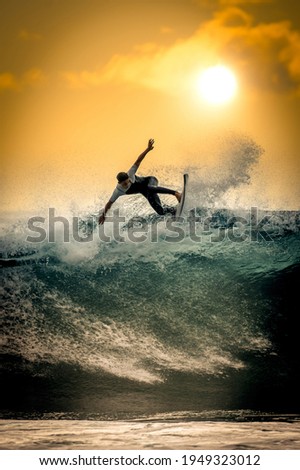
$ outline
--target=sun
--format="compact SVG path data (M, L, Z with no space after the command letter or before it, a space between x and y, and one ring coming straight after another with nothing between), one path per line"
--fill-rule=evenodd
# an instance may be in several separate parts
M234 96L236 92L237 88L237 82L234 73L227 67L221 65L217 65L206 69L201 73L197 81L197 88L200 95L204 100L211 104L216 105L222 104L227 102L231 100Z

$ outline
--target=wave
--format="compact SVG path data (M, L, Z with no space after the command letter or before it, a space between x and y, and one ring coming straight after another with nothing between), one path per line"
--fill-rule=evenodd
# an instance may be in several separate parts
M21 243L22 237L9 235L6 251L7 257L1 259L1 264L6 267L2 291L6 315L2 329L2 352L7 355L20 357L29 362L67 363L90 370L100 370L116 376L147 383L164 382L170 371L180 371L186 373L222 375L229 369L239 370L246 366L241 356L248 351L272 351L272 344L261 327L262 318L268 310L268 299L256 297L255 303L251 297L256 289L250 285L258 279L269 277L299 263L299 238L298 229L299 213L277 213L276 217L278 233L271 241L262 239L254 242L236 243L228 238L218 242L206 241L195 243L187 236L179 243L166 242L163 236L166 227L161 228L156 243L149 241L137 245L128 240L105 243L96 238L90 243L45 242L33 248ZM212 233L218 225L224 227L224 211L218 211ZM83 225L91 222L82 220Z

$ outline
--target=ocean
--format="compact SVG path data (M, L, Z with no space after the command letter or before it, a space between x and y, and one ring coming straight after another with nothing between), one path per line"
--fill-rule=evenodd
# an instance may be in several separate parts
M156 426L162 431L153 445L156 449L180 446L180 431L186 447L201 446L195 437L205 424L215 424L209 430L226 429L230 425L247 433L243 438L208 441L206 445L241 448L252 448L248 425L252 426L253 447L264 445L268 448L300 449L296 435L300 430L299 308L300 212L295 210L262 210L255 206L230 208L223 206L216 184L202 182L200 204L190 168L189 196L184 217L179 220L152 215L141 196L129 196L110 216L104 226L98 227L96 210L60 212L53 208L26 214L2 213L0 263L2 304L1 327L1 374L2 394L1 406L2 448L40 448L40 438L47 449L55 447L54 429L70 437L57 447L75 448L78 441L68 424L75 423L81 434L80 448L125 448L137 448L133 437L143 424L145 432L138 445L151 447L146 430ZM236 190L248 180L247 171L237 164L236 177L218 177L218 187L224 195L232 187ZM86 428L102 429L113 425L116 433L126 428L120 439L89 441L91 433L84 434ZM281 439L264 441L262 429L268 428ZM259 152L241 155L244 161L248 158L250 167ZM164 427L173 426L173 432L163 433ZM35 439L27 439L35 429Z

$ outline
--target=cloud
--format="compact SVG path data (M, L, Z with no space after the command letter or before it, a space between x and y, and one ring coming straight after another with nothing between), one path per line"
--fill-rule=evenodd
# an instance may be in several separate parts
M199 6L204 7L216 8L219 7L235 6L242 5L249 5L266 4L275 3L276 0L194 0L194 3L197 3Z
M19 39L23 41L38 41L42 39L42 35L38 33L27 31L29 30L23 29L19 32L18 37Z
M68 85L72 89L81 89L85 88L96 87L102 84L106 81L101 71L93 71L95 72L87 71L82 71L80 72L62 72L61 75L64 80Z
M9 72L5 72L0 75L0 91L10 90L19 92L23 90L27 87L34 87L41 86L46 83L47 79L46 75L42 71L41 69L37 68L31 68L20 76L16 76L16 75Z
M221 5L228 6L236 5L255 4L267 4L274 3L274 0L219 0L219 4Z
M191 37L183 40L179 40L169 47L153 43L148 43L137 46L129 54L113 56L104 68L92 71L70 72L64 72L63 76L70 87L75 88L92 87L99 86L107 82L119 83L124 82L173 93L190 87L195 76L201 69L217 63L224 63L232 67L248 87L261 90L266 89L275 92L295 92L300 94L300 35L298 31L293 29L289 21L285 21L265 23L256 23L254 17L239 7L231 6L217 10L211 19L201 24Z
M160 28L160 32L163 34L170 34L174 32L174 29L168 26L163 26Z
M3 90L19 90L19 86L18 81L14 75L8 72L6 72L1 74L0 75L0 91Z
M232 7L218 13L208 26L207 33L218 37L219 46L218 50L220 55L236 64L245 76L248 83L255 87L270 89L274 91L293 91L300 92L300 35L298 31L293 29L289 21L255 24L254 19L251 15L238 8Z
M47 77L46 76L41 69L37 68L31 68L30 70L26 71L23 75L21 80L24 86L28 85L31 86L38 86L42 85L47 81Z
M153 43L147 43L136 46L130 54L124 55L114 55L108 63L102 68L97 70L91 71L86 70L78 72L69 71L62 73L62 77L71 89L93 87L108 83L113 83L117 84L121 82L165 91L174 92L179 87L188 86L186 79L188 72L195 69L195 54L202 58L205 53L199 44L191 45L188 41L183 43L179 43L170 48L163 47ZM199 69L200 60L197 64Z
M294 80L300 83L300 36L297 32L293 34L290 34L289 42L280 52L279 57L282 62L285 63L289 72L290 76L294 78Z

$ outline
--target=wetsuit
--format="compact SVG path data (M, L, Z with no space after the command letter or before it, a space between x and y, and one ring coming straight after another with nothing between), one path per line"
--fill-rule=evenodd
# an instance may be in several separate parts
M113 193L110 199L112 203L116 201L118 197L125 195L136 194L141 194L147 199L151 206L159 215L163 215L167 213L175 213L175 207L163 207L159 198L158 193L163 194L170 194L175 195L175 191L170 189L158 186L158 179L154 176L140 177L135 175L137 169L137 165L133 165L128 172L128 176L131 181L131 183L128 188L123 188L121 184L118 184Z

